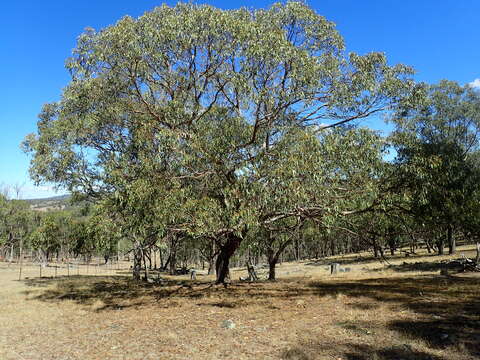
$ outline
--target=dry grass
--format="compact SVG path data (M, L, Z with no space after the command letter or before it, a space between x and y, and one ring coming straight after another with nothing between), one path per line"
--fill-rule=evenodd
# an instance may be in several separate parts
M18 273L12 268L0 268L0 359L301 359L384 360L403 359L464 360L480 358L480 277L438 276L440 257L428 257L423 254L414 258L397 258L389 267L362 256L361 262L355 262L358 255L315 262L283 264L278 269L279 281L275 283L264 282L252 284L234 282L227 288L212 286L208 277L199 277L200 281L192 282L183 277L171 278L160 285L132 283L124 274L111 271L106 275L35 278L38 268L29 268L26 273L29 279L17 281ZM334 260L352 268L351 272L330 278L325 265ZM233 329L224 329L221 325L225 319L232 319L237 326ZM235 270L233 277L237 278L243 272Z

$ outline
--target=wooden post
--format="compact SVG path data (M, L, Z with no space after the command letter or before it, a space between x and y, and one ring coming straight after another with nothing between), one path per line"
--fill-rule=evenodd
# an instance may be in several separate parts
M56 279L57 275L57 267L58 263L56 263L55 266L55 274L54 276Z
M69 261L69 260L67 260L67 275L69 278L70 274Z
M42 276L42 264L39 265L40 275L40 279Z

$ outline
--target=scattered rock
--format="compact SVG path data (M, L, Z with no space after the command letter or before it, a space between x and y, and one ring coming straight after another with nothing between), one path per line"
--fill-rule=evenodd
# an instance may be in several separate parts
M233 329L237 326L236 325L233 321L229 319L230 320L224 320L222 323L222 327L228 329Z

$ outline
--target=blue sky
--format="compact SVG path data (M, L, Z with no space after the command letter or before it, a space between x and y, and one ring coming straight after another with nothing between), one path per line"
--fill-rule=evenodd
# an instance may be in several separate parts
M58 100L62 88L70 81L63 62L71 53L78 35L88 26L98 29L114 23L124 15L138 16L162 3L162 1L140 0L85 0L81 1L33 0L1 2L0 20L3 28L0 44L0 72L2 83L0 94L0 185L23 184L22 198L44 197L54 194L50 185L35 188L28 177L28 157L20 151L19 145L26 134L35 131L38 113L44 103ZM386 53L390 63L403 63L413 66L417 71L417 80L433 83L445 78L465 84L480 79L480 48L477 43L480 36L480 0L311 0L307 3L328 19L335 22L347 45L347 50L362 53L373 51L382 51ZM275 1L246 1L206 0L197 3L208 3L221 8L250 7L266 7ZM369 126L381 129L386 129L377 118L364 123ZM167 1L171 6L177 1Z

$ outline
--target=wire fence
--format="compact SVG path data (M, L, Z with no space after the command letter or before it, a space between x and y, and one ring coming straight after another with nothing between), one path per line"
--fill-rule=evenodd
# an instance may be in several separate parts
M117 276L131 274L132 261L117 261L115 260L106 262L99 259L93 259L90 261L66 261L36 262L28 262L12 261L0 262L0 269L14 271L18 272L18 280L37 278L51 278L77 276Z

